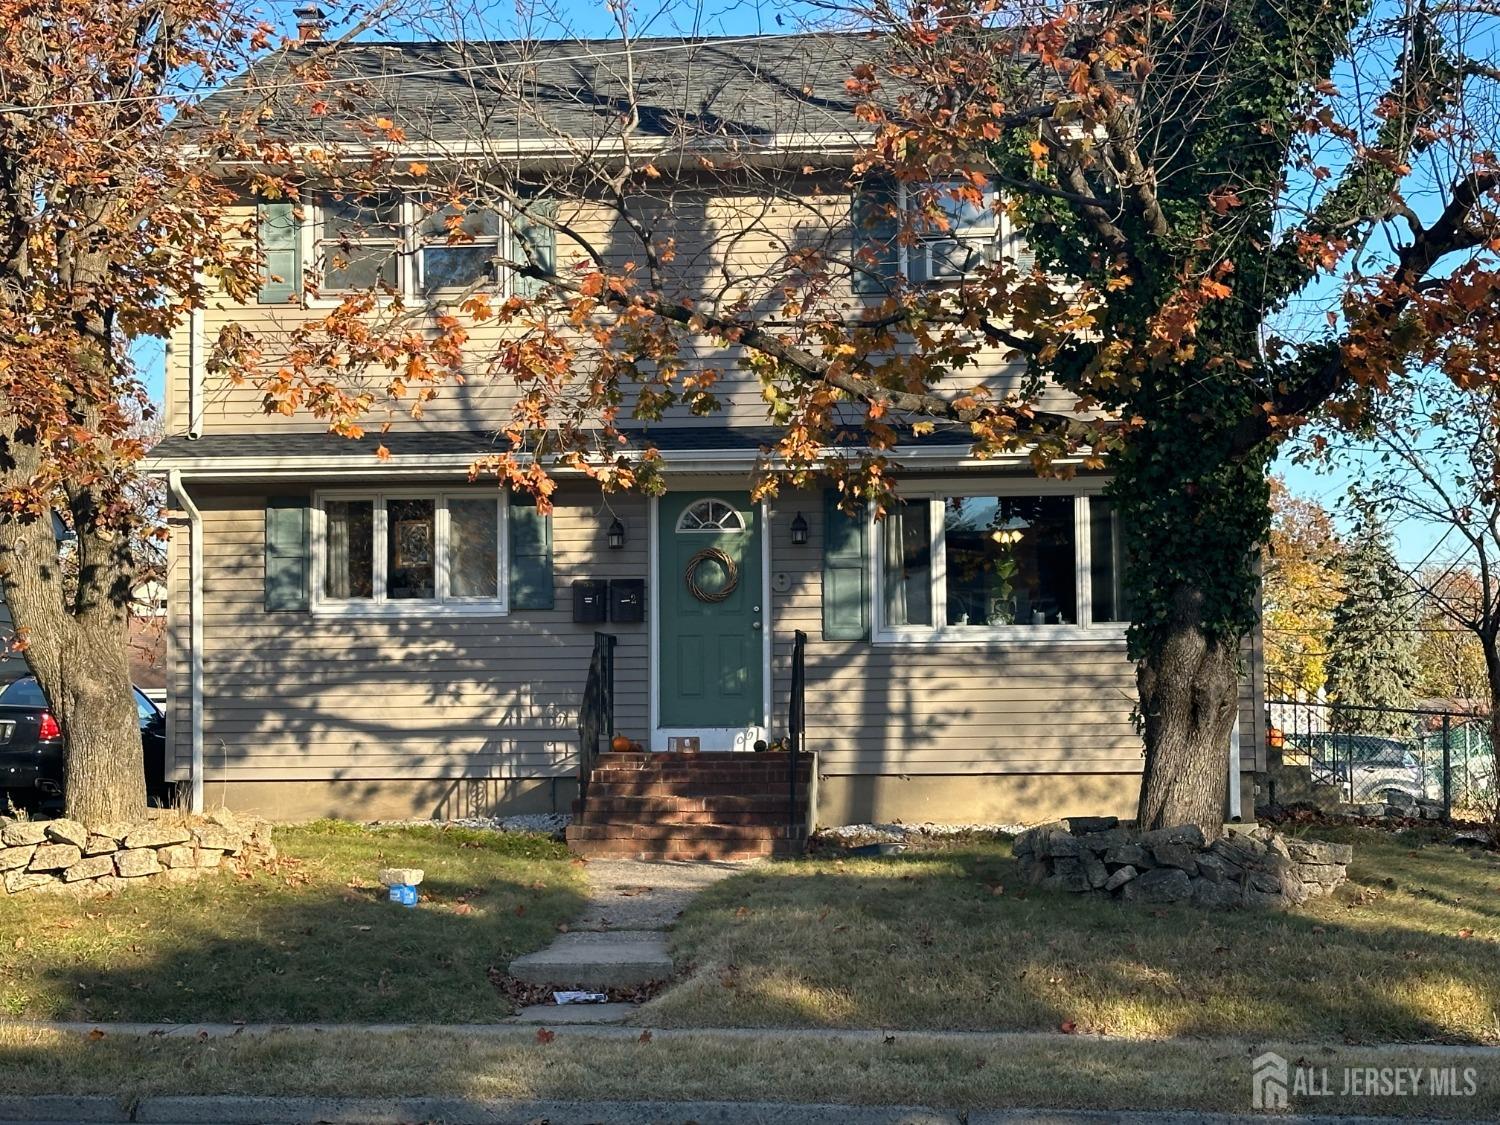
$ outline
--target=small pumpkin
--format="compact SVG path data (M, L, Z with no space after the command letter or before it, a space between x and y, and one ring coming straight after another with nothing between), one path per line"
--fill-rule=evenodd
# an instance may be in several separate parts
M611 741L611 751L623 753L628 752L632 749L634 745L630 739L623 734L615 734Z

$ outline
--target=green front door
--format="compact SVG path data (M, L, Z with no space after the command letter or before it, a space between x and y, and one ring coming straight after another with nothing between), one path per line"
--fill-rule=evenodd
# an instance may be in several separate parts
M762 724L762 585L759 512L746 492L672 493L660 499L659 524L660 726L667 729L742 728Z

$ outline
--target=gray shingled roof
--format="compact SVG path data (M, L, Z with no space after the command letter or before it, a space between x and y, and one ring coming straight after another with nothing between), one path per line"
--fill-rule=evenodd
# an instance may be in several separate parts
M549 41L405 42L354 43L336 48L331 55L331 82L317 97L329 106L323 117L309 113L310 96L298 88L296 67L310 56L305 47L276 53L205 100L198 121L269 109L262 120L272 133L297 141L328 143L363 139L353 124L386 116L405 130L410 141L450 142L468 138L546 140L557 130L568 136L592 138L617 134L628 103L622 44L612 40L553 40ZM665 138L680 136L752 139L772 134L845 132L857 127L845 85L856 63L874 58L880 44L869 35L814 34L746 39L742 37L644 39L635 41L632 59L640 117L639 135Z

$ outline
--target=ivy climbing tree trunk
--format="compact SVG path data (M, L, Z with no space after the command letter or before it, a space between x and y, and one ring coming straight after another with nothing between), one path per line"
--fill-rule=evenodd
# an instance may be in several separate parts
M1130 633L1131 654L1137 660L1138 716L1144 739L1144 771L1137 814L1140 825L1149 829L1192 824L1212 838L1221 833L1227 810L1230 744L1238 703L1242 640L1255 625L1255 556L1268 535L1271 513L1265 449L1235 450L1229 429L1208 424L1210 403L1201 400L1191 408L1161 413L1121 458L1120 475L1112 487L1130 546L1126 577L1137 607ZM1178 386L1205 388L1203 376L1189 369L1177 375Z

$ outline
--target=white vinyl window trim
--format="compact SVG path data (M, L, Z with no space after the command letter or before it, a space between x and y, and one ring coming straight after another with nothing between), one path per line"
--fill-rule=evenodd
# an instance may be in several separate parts
M425 245L445 245L422 237L420 224L430 215L421 202L420 193L403 192L400 204L400 236L394 247L396 281L395 289L404 303L427 303L438 305L455 294L452 290L423 291L422 250ZM311 194L310 202L303 208L303 218L298 231L301 262L312 265L320 280L318 296L306 296L306 308L335 308L348 296L365 290L344 290L322 285L322 249L328 240L324 238L326 192ZM497 226L495 235L477 239L473 245L494 245L497 258L504 258L511 241L510 224L504 214L496 212ZM501 267L495 287L497 297L504 298L512 294L514 270ZM377 305L392 304L393 295L381 292L376 294Z
M508 494L492 489L409 489L346 489L318 491L313 497L311 536L311 611L318 616L360 618L419 618L465 616L504 616L508 614ZM388 518L387 501L410 499L434 501L434 597L430 599L391 599L387 597ZM467 598L451 596L451 552L449 501L493 499L497 507L496 532L496 597ZM328 569L328 526L325 507L329 501L371 501L373 505L373 598L330 598L325 593Z
M1129 622L1093 622L1091 501L1104 486L1080 490L1075 483L1031 481L983 487L967 481L949 486L938 484L903 493L903 501L929 505L931 615L932 625L892 625L885 620L883 529L872 513L866 516L869 577L871 635L874 643L885 645L1015 647L1123 644ZM947 604L946 548L943 512L948 498L1053 495L1072 496L1075 544L1074 577L1078 621L1072 624L955 626L946 624Z
M944 231L926 229L915 232L915 244L898 246L902 274L915 284L940 284L960 281L969 271L938 274L933 273L934 254L946 246L953 245L970 251L979 257L975 269L996 254L1003 243L1001 215L995 210L997 194L992 187L985 189L981 211L983 220L971 226ZM931 188L941 193L951 189L951 182L934 182L916 185L898 184L899 206L903 213L912 207L912 188L919 192ZM944 201L951 206L957 202L945 195Z

